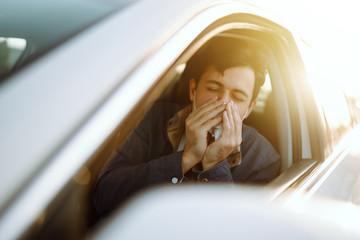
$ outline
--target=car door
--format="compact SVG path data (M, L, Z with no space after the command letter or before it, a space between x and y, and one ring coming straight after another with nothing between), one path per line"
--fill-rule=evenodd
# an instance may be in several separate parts
M310 170L302 174L302 177L290 188L293 193L301 193L308 197L333 199L355 204L359 204L359 193L358 188L360 172L359 165L360 156L359 153L359 138L358 109L355 104L358 100L358 96L349 94L346 88L350 88L343 83L349 79L357 79L357 74L347 68L343 61L337 61L335 58L330 60L317 54L308 46L303 43L299 44L306 67L308 79L311 84L311 93L316 101L314 103L316 107L320 125L318 135L321 140L321 147L319 150L322 157ZM352 83L356 84L356 80Z

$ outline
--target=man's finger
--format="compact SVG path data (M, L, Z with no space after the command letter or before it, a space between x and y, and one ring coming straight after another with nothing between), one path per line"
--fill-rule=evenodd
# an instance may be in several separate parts
M205 131L208 131L213 128L217 125L220 124L223 120L223 115L219 115L221 116L218 116L207 121L201 126L203 128L207 130Z
M234 103L233 119L234 117L235 125L235 130L237 142L240 144L241 143L242 135L242 123L239 111L236 105Z
M214 118L222 112L225 108L225 107L222 101L220 100L221 101L212 102L208 104L206 103L207 105L201 108L198 108L191 116L191 120L198 123L200 125L213 118Z
M234 104L232 101L228 104L227 109L228 115L230 127L230 131L232 132L235 131L235 127L234 114Z
M228 108L224 111L223 116L223 129L222 133L220 137L220 140L225 140L225 141L229 139L230 135L230 127L231 129L229 117Z

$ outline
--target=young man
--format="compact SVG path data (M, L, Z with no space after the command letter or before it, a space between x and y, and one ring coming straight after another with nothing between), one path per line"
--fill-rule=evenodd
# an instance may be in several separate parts
M184 181L191 182L268 182L275 178L278 173L280 162L279 156L268 141L258 134L256 130L242 124L243 119L250 114L256 103L256 96L264 82L266 69L263 56L255 51L251 51L244 42L236 40L213 39L188 61L187 66L182 76L182 81L189 81L189 97L192 103L183 108L173 103L160 103L155 105L139 124L117 154L105 168L93 190L93 200L96 207L101 216L105 216L116 206L130 195L143 188L163 183L170 183L177 184Z

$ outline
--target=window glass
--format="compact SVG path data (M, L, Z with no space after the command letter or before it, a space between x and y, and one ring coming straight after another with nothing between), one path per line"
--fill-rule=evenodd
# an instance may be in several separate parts
M325 93L326 99L322 100L322 105L328 126L330 129L332 140L335 145L347 131L351 126L351 118L349 112L347 103L342 92L333 89L326 94Z
M351 117L346 99L343 92L343 82L350 77L347 71L343 69L342 65L335 61L331 60L319 55L308 46L301 41L300 48L307 72L308 77L319 111L323 110L324 114L324 118L330 134L330 140L334 145L338 142L351 126Z
M79 0L75 1L69 0L57 1L35 0L32 1L20 0L15 1L11 0L0 0L0 81L12 71L22 66L41 54L57 45L92 24L96 21L110 14L114 11L128 4L130 0L115 1L95 0L91 1L85 0Z

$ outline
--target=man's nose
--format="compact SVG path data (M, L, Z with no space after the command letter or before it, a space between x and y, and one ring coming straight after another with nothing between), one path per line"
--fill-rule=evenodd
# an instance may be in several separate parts
M217 97L227 103L228 102L230 101L230 93L228 91L224 91L218 94L220 95Z

